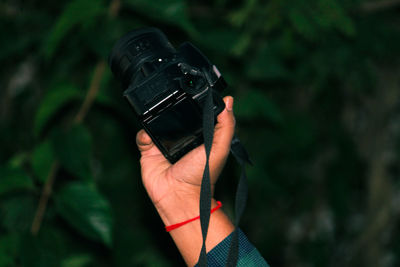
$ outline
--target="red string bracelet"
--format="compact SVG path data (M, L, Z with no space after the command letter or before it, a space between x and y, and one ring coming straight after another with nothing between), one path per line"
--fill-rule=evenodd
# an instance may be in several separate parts
M196 220L200 218L200 216L198 216L196 217L183 222L175 224L168 226L165 227L166 231L169 232L182 226L186 224ZM219 201L217 201L217 206L211 210L210 214L211 214L217 210L222 207L222 203Z

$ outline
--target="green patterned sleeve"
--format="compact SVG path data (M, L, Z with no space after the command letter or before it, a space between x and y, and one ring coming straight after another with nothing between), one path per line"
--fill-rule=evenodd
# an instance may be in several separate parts
M239 228L239 254L237 266L242 267L269 267L269 266L261 255L256 248L252 245L243 232ZM232 236L232 234L227 237L207 254L208 267L224 267L226 262Z

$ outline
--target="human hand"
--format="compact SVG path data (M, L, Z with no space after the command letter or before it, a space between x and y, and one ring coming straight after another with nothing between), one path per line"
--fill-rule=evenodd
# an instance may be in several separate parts
M199 215L199 208L200 190L206 158L204 145L199 146L188 153L174 164L170 164L153 142L148 134L143 130L138 132L136 139L138 147L141 153L141 157L140 161L141 165L142 180L150 198L158 211L161 217L166 225L173 224ZM210 169L212 192L229 154L231 142L234 133L235 121L233 111L233 98L229 96L224 98L226 108L217 116L217 123L215 127L213 142L209 161L210 165ZM215 207L215 199L211 204Z

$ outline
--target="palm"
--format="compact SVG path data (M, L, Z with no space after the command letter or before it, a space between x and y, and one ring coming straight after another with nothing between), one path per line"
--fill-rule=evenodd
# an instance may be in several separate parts
M154 149L154 154L150 155L146 155L141 158L142 174L143 183L154 203L158 203L162 198L171 193L183 190L190 190L197 191L200 187L205 164L205 156L204 145L203 145L193 150L177 162L174 164L170 164L157 148ZM213 168L214 164L211 164L211 185L215 184L220 171L219 169Z

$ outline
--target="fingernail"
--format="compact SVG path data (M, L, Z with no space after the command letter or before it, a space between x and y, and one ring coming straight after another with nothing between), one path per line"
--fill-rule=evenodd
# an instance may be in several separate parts
M233 104L234 100L233 97L228 97L227 100L226 104L226 108L228 111L232 111L233 109Z

